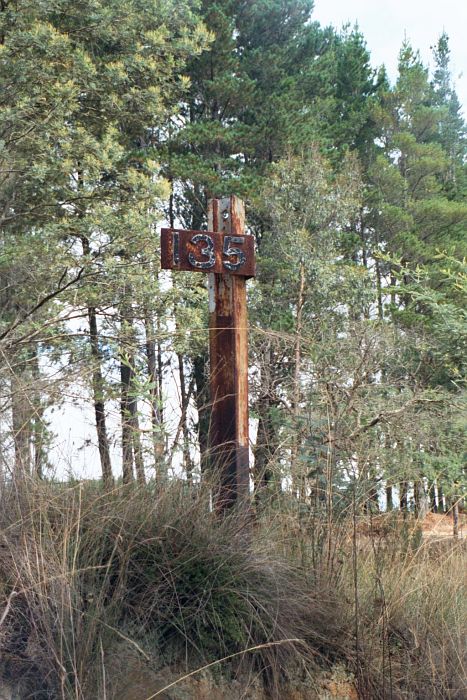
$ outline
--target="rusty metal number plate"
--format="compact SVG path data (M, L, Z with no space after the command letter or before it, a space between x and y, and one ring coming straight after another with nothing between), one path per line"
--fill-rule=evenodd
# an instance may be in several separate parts
M247 277L255 277L255 254L254 237L250 235L233 236L221 233L203 231L162 228L161 233L161 268L166 269L189 271L214 272L220 274L232 274Z

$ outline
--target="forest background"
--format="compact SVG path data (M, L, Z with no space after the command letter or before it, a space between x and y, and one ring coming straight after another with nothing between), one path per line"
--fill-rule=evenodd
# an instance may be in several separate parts
M456 535L465 491L466 223L466 127L452 80L448 35L435 36L431 72L407 40L400 49L397 80L391 85L384 67L375 70L359 28L333 29L313 21L311 0L280 1L94 0L0 0L0 467L3 484L55 480L50 417L72 395L92 409L103 485L149 483L157 489L174 480L191 490L209 473L208 423L207 291L200 276L160 273L158 232L164 222L194 229L206 227L207 198L235 193L246 202L248 227L257 239L258 276L249 283L252 488L298 512L319 514L329 524L344 513L372 515L382 510L453 512Z
M376 502L384 485L387 507L417 505L425 495L442 508L462 495L464 469L461 411L465 349L465 125L450 74L448 37L442 33L435 47L432 76L407 41L401 48L397 82L390 86L384 68L373 70L363 37L356 28L337 31L310 21L311 2L206 4L197 9L181 4L148 3L122 9L117 2L70 7L66 4L6 5L2 12L2 112L1 116L2 306L2 470L47 476L51 472L48 454L54 436L48 429L51 408L60 408L67 394L93 405L102 475L111 480L111 443L120 444L124 479L167 476L174 459L189 480L207 451L207 308L204 281L174 274L170 280L160 274L158 226L165 221L196 229L206 226L206 197L234 192L246 200L249 228L257 237L259 275L249 288L251 327L251 414L258 427L253 449L255 479L321 492L331 468L333 487L342 496L358 482L359 494ZM120 435L109 435L107 412L120 406ZM178 413L164 402L178 397Z

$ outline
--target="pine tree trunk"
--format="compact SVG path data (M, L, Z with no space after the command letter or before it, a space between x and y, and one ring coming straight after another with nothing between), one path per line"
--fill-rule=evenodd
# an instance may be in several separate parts
M364 207L360 207L359 214L359 232L361 243L362 263L367 270L368 266L368 258L367 243L365 235L364 211Z
M377 295L378 317L382 321L384 318L384 310L382 292L382 284L381 275L380 262L377 258L375 262L376 276Z
M127 358L122 357L120 364L121 388L121 423L122 445L122 461L123 483L128 484L132 482L134 478L133 467L133 452L132 429L130 402L131 380L131 369Z
M14 448L14 475L16 479L21 479L31 474L31 410L28 404L28 394L25 362L13 360L12 364L12 373L10 383L11 401L12 424Z
M400 491L399 500L399 507L401 512L405 515L407 514L408 504L408 483L405 481L401 482L399 487Z
M131 310L122 304L121 315L121 336L120 340L121 374L122 387L121 402L122 428L122 452L124 481L127 483L133 479L133 461L135 468L137 481L141 484L145 483L145 477L143 453L141 442L141 435L139 425L137 392L134 350L136 346L136 337Z
M211 416L210 403L209 374L208 370L209 366L208 353L206 352L192 358L194 383L194 401L198 415L197 428L197 434L200 453L200 463L201 475L208 475L210 471L209 440L210 414ZM199 230L206 221L207 201L207 193L204 187L198 184L194 184L190 216L187 220L192 230ZM194 104L190 104L190 121L196 121ZM204 281L200 281L200 285L205 285Z
M131 315L124 301L121 305L120 316L120 361L121 395L120 403L121 413L122 459L123 483L128 484L134 480L134 442L133 435L135 427L135 408L132 393L134 382L133 378L134 366L132 324Z
M157 347L157 375L158 397L159 401L158 405L160 425L162 430L164 423L163 389L163 370L162 347L159 338L156 345ZM167 453L167 437L165 431L160 437L162 456L164 464L163 468L164 470L164 476L167 477L167 467L165 461L165 457ZM157 330L159 335L159 320L157 320Z
M177 352L179 374L181 406L181 419L183 462L187 480L191 485L192 481L193 465L190 452L190 446L188 420L188 408L190 397L186 388L184 363L182 355Z
M113 484L113 478L109 444L106 423L104 396L104 383L102 371L103 358L99 345L98 329L96 308L90 304L87 309L88 320L89 324L89 336L92 366L92 388L95 420L99 454L103 483L105 488L110 488ZM84 257L89 257L90 253L90 246L89 241L85 236L81 236L81 240Z
M88 315L90 344L92 364L92 388L98 445L103 483L105 488L110 488L113 484L113 478L108 437L106 425L104 394L104 384L102 372L102 356L99 345L97 317L96 307L89 305L87 311ZM80 238L84 257L88 259L91 257L91 248L89 240L84 234ZM77 182L78 192L82 191L84 187L83 171L78 163ZM84 218L84 211L80 206L78 212L78 219Z
M161 481L165 480L167 475L164 457L163 422L162 409L162 402L161 381L158 369L158 355L156 348L154 326L149 310L145 309L145 325L146 343L145 341L148 372L148 377L151 384L150 400L151 408L151 421L153 450L156 473L156 480ZM162 364L162 357L159 362Z
M370 468L368 471L368 495L367 504L371 513L378 513L379 511L378 483L374 473L374 469Z
M89 330L90 336L91 356L93 364L92 381L93 397L96 429L98 441L98 445L103 483L105 488L111 488L113 484L113 478L108 437L107 433L103 387L104 383L102 372L102 355L99 347L98 332L96 309L93 307L88 307Z
M414 512L416 517L420 517L421 513L421 492L420 494L421 486L419 480L415 480L413 485L414 491Z
M393 509L393 487L391 483L387 481L386 486L386 510L390 513Z
M198 415L197 431L200 453L201 474L204 475L208 473L209 469L209 448L208 439L210 419L209 396L209 387L207 379L207 355L201 355L194 358L193 363L194 378L196 391L194 397Z

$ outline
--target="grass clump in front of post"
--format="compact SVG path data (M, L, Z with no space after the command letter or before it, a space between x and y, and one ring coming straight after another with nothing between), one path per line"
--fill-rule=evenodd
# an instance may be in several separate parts
M307 677L311 683L336 665L345 668L362 698L462 698L465 661L466 598L462 591L466 552L462 542L430 544L417 535L407 547L407 523L390 522L384 531L340 513L331 524L317 513L296 511L283 502L264 503L256 522L234 512L221 520L209 510L208 486L189 491L179 482L162 488L127 486L105 492L93 484L62 485L26 482L5 488L0 499L0 678L17 685L24 697L87 700L98 697L111 700L119 672L125 674L128 650L154 671L170 667L183 674L228 657L218 668L223 677L261 678L271 694L281 698L284 683Z

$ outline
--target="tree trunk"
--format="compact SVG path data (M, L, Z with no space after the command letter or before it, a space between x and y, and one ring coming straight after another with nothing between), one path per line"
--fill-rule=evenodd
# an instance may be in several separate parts
M382 292L382 284L381 275L380 262L377 258L375 262L376 276L377 297L378 317L382 321L384 318L384 310Z
M107 433L106 422L104 398L104 382L102 374L102 355L99 347L96 309L93 307L88 307L88 312L91 352L91 356L93 364L92 383L95 418L101 469L104 487L109 488L113 485L113 478L108 437Z
M387 481L386 486L386 510L390 513L393 509L393 487L391 483Z
M274 351L269 342L265 349L262 361L260 394L256 403L256 409L258 417L258 427L256 443L254 451L254 485L256 497L264 487L276 492L281 492L281 485L280 478L274 472L274 466L277 456L279 442L276 427L274 423L274 410L279 405L274 393L275 383L274 379L275 373Z
M38 348L36 343L31 359L31 369L33 380L33 385L32 390L34 405L34 411L32 421L33 445L33 469L35 476L39 479L43 479L44 468L47 462L47 459L44 447L45 440L46 428L44 421L44 409L41 396L41 380L39 364Z
M271 488L275 491L281 491L280 479L274 473L273 465L276 455L278 444L276 430L273 424L272 411L274 404L269 395L265 394L257 400L258 426L256 445L254 452L254 489L257 496L263 488Z
M143 452L141 442L141 436L139 424L135 382L135 373L132 369L130 379L130 393L131 391L129 406L131 417L131 427L133 452L136 474L136 478L139 484L146 484L144 465Z
M429 491L430 501L430 508L431 512L436 513L438 512L438 510L436 498L436 481L432 481L430 485Z
M300 437L299 422L299 418L301 394L300 375L301 371L301 343L305 282L305 273L304 262L301 261L298 293L297 298L297 308L295 336L294 379L292 405L292 412L294 423L291 451L291 465L292 489L294 496L299 497L304 488L303 482L305 478L303 474L297 474L298 469L297 465Z
M459 536L459 500L456 496L453 500L452 508L453 530L453 537L458 540Z
M400 486L399 487L400 491L399 500L399 507L401 512L403 512L404 516L407 514L408 502L408 484L405 480L404 482L400 482Z
M26 366L24 361L12 361L12 373L10 385L11 395L12 428L13 432L14 450L14 478L21 479L31 474L31 409L28 403L28 392L26 372Z
M390 281L390 295L391 303L394 307L396 304L396 277L393 270L391 268Z
M110 488L113 484L113 478L108 437L106 423L104 396L104 382L102 372L102 367L103 359L99 344L97 317L96 307L92 306L88 306L87 311L89 326L89 333L92 367L92 389L96 429L100 461L103 483L105 488ZM90 247L89 240L83 235L81 239L84 257L89 257L90 253Z
M187 480L191 485L192 479L193 465L190 452L189 430L188 423L188 408L190 397L186 388L184 364L182 355L177 352L179 374L181 401L181 421L183 462Z
M121 321L120 355L121 359L121 405L122 427L122 451L123 479L125 483L129 483L133 478L133 461L135 466L137 482L141 484L145 484L144 462L138 416L138 409L134 351L136 346L136 336L131 310L122 304Z
M374 513L379 513L378 482L374 472L374 468L370 467L367 472L368 486L368 497L366 500L366 506L367 512L375 514Z
M162 395L161 380L159 374L159 359L156 349L154 325L149 311L146 308L145 313L146 354L147 360L148 376L151 386L150 392L152 441L156 473L156 480L161 481L165 480L167 475L164 453L163 418L162 413ZM162 365L162 358L160 358L160 364ZM162 366L160 366L160 372L162 372Z
M122 356L120 364L121 386L121 423L122 445L122 461L123 483L128 484L132 482L134 478L133 467L133 450L132 431L130 402L131 380L131 370L128 359Z
M209 467L209 446L208 441L210 418L209 395L209 385L207 379L207 355L201 355L193 358L193 366L195 385L195 400L198 416L197 431L200 453L201 474L204 475L208 473Z
M438 510L441 514L446 512L446 507L445 500L442 483L440 479L437 484L438 498Z
M419 480L415 480L413 485L414 491L414 512L416 517L420 517L421 513L421 484Z
M157 380L159 404L158 403L160 423L161 427L164 425L164 418L163 395L163 371L162 348L160 340L158 338L157 345ZM161 436L162 452L167 451L166 435ZM157 321L157 329L159 333L159 321Z

